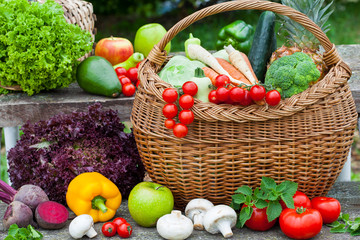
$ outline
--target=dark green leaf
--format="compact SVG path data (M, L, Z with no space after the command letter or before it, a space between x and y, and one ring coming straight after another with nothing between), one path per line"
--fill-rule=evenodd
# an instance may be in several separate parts
M16 238L10 235L7 236L7 238L6 236L4 240L18 240Z
M267 177L262 177L261 186L261 188L263 191L272 190L276 188L276 183L274 179Z
M338 226L330 229L331 234L332 233L345 233L347 230L347 228L345 224L341 224Z
M267 197L266 193L258 188L257 187L254 191L255 200L256 199L261 199L265 200L267 199L266 195Z
M349 214L345 214L341 213L339 217L339 220L348 221L349 221Z
M332 222L334 223L326 224L327 226L332 228L337 227L340 225L340 222L336 221Z
M267 200L273 201L278 200L279 196L280 197L277 193L273 192L269 192L267 198Z
M292 196L294 196L298 188L298 184L294 182L289 181L285 181L281 184L285 184L286 188L284 191L281 192L284 193L288 194Z
M292 208L293 209L295 208L294 204L293 195L285 193L281 195L281 198L284 202L288 208Z
M240 223L240 227L242 228L244 225L246 221L250 219L253 212L253 208L248 206L241 209L239 219Z
M282 209L281 204L277 201L270 201L266 212L267 213L268 221L270 222L274 220L275 219L280 216Z
M288 185L287 181L285 181L280 184L276 186L276 191L279 192L285 192L283 191L287 189L287 185Z
M351 234L351 236L356 236L360 235L360 229L356 229L358 230L353 231L349 234Z
M360 223L354 223L350 225L349 228L350 229L353 231L355 231L359 229L360 225Z
M241 204L245 202L245 196L242 194L234 194L236 195L232 195L232 199L235 204Z
M245 185L240 187L234 192L237 193L241 193L247 196L251 196L253 193L252 189L249 187L249 186Z
M255 206L260 209L262 209L268 206L268 202L264 201L266 200L258 199L259 200L255 201Z

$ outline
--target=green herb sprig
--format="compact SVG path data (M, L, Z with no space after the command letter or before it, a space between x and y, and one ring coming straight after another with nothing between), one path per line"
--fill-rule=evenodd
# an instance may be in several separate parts
M17 224L12 224L9 228L8 232L8 236L3 240L40 240L44 237L43 236L39 231L35 230L35 228L30 225L27 226L27 228L19 228Z
M341 213L337 221L326 225L330 227L331 227L330 232L333 233L344 233L349 232L351 236L356 236L360 235L360 217L355 218L352 222L351 219L350 221L349 214L345 214Z

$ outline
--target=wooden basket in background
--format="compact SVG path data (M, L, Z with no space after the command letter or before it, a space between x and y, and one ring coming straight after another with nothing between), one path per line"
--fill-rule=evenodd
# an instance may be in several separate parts
M310 198L327 194L341 171L349 153L357 120L356 108L347 82L352 72L339 56L335 47L317 25L305 15L289 7L277 3L264 1L243 0L225 2L202 9L181 20L171 28L159 43L153 49L139 70L140 85L135 98L131 117L136 141L142 160L151 179L170 188L173 193L177 207L183 207L193 198L205 198L216 204L229 204L234 191L243 184L254 188L259 186L262 176L272 177L278 183L288 179L299 184L299 190L307 194ZM324 78L303 92L284 100L276 107L253 105L247 107L224 104L203 103L196 99L192 109L196 119L189 126L189 134L184 138L178 139L164 125L165 118L162 113L162 108L166 104L162 97L163 89L173 86L161 80L157 74L169 58L164 48L168 42L182 30L198 20L211 15L229 11L247 9L268 10L289 17L302 25L316 36L325 50L324 59L330 70Z

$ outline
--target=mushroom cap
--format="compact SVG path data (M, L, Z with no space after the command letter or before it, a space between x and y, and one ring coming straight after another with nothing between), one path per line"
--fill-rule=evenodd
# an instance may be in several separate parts
M94 224L93 219L90 215L86 214L78 215L78 216L72 220L69 226L69 232L72 237L76 239L81 238L92 228Z
M197 214L207 212L210 208L214 207L214 204L208 200L207 199L199 198L194 198L196 199L192 199L187 205L185 209L185 215L192 219L194 214Z
M214 234L220 231L219 230L217 226L218 222L225 220L225 221L229 221L230 227L231 228L235 226L237 218L237 215L234 209L226 205L224 205L220 204L215 206L206 212L203 223L206 230L207 231L213 234Z
M193 225L192 221L188 218L181 214L181 211L177 210L173 210L170 214L167 214L159 218L157 222L156 227L158 232L163 238L168 239L179 240L188 238L192 233L193 231Z

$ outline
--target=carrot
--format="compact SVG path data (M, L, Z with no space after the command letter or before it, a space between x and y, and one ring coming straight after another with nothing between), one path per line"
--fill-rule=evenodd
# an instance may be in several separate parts
M253 76L257 84L258 82L259 84L259 80L258 80L256 75L252 67L247 55L245 53L241 52L241 54L249 68L252 73Z
M219 74L216 71L209 67L203 67L202 69L204 72L205 76L209 78L214 86L215 86L216 78Z
M230 63L225 60L221 58L216 58L217 60L224 69L226 71L230 74L230 76L244 83L244 84L251 85L251 82L237 69ZM235 83L235 85L239 85L237 84Z

